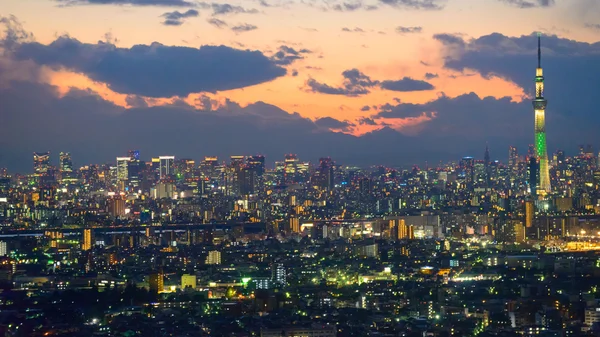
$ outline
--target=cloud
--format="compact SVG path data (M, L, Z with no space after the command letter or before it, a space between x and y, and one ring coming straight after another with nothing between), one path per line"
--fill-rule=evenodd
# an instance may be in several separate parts
M317 81L311 78L306 83L310 91L317 93L336 95L343 95L353 97L363 95L370 93L370 88L379 87L384 90L397 91L415 91L430 90L434 88L431 84L427 82L406 77L399 80L387 80L383 81L373 80L368 76L356 69L351 69L343 72L342 75L344 79L342 87L336 87L323 83Z
M285 75L286 71L259 51L240 50L224 46L203 46L199 48L165 46L159 43L148 45L136 45L129 48L121 48L102 42L95 44L83 43L75 39L63 36L48 45L32 42L19 44L14 53L17 60L32 60L37 63L55 68L63 68L84 74L96 81L105 83L113 90L120 93L133 94L151 97L185 96L197 92L214 92L235 89L270 81L278 77Z
M364 32L364 30L358 27L353 28L353 29L345 27L344 28L343 26L342 31L347 32L360 32L360 33Z
M420 80L416 80L408 77L405 77L400 80L393 81L389 80L383 81L380 83L380 87L386 90L406 92L415 91L421 91L434 89L433 85L425 81Z
M505 3L516 7L525 9L529 8L542 7L550 7L554 5L555 4L555 0L500 0L500 1Z
M542 65L544 69L545 81L545 96L549 100L548 109L548 115L558 114L571 117L576 120L575 116L589 116L590 111L595 111L597 104L597 88L600 88L600 77L596 76L600 71L600 42L590 43L544 35L541 39L542 47ZM445 67L457 71L473 70L485 77L499 77L515 83L525 91L530 97L534 95L534 83L533 78L537 64L537 34L526 35L518 37L509 37L498 33L495 33L467 41L460 39L458 41L442 40L445 57Z
M323 117L315 120L315 124L320 127L330 130L332 130L349 131L352 126L354 126L355 125L347 121L342 121L335 119L331 117Z
M201 2L197 4L200 8L207 9L212 9L213 13L211 14L214 16L220 15L237 14L256 14L260 12L255 9L247 9L243 7L235 5L224 3L213 3Z
M155 6L178 7L190 7L195 5L194 1L178 0L55 0L62 4L67 6L82 5L121 5L144 6Z
M259 102L243 107L229 100L216 109L210 97L201 97L203 109L197 110L178 99L164 106L146 107L140 104L127 110L104 100L93 91L73 89L64 95L59 95L55 87L29 82L13 81L9 88L0 89L0 109L3 113L3 120L11 123L0 123L1 142L3 150L0 156L0 167L7 167L12 171L31 172L31 155L32 151L71 152L76 167L93 163L113 163L115 157L127 150L134 148L140 150L143 160L148 160L153 156L168 154L180 157L215 155L224 158L236 153L250 154L259 152L265 154L270 161L282 158L285 153L295 152L303 160L317 161L322 155L330 155L341 162L351 165L390 164L400 164L397 158L409 161L422 159L424 149L411 146L406 136L392 130L385 130L360 137L325 130L330 127L347 129L353 126L351 122L322 119L316 122L294 113L289 113L269 104ZM176 134L178 137L156 137L160 134ZM215 139L227 139L227 142L214 142ZM131 101L137 101L136 97L130 97ZM70 132L64 132L66 126ZM44 139L43 145L39 140Z
M381 3L395 7L404 8L414 9L419 10L438 10L443 9L445 0L379 0Z
M164 18L163 24L166 25L178 26L182 24L185 18L196 17L200 16L198 11L193 9L189 9L188 11L182 13L178 11L168 12L160 16Z
M465 41L460 36L452 34L436 34L432 37L437 40L447 45L456 45L461 46L461 47L465 45Z
M341 87L334 87L317 81L311 78L306 83L310 91L318 93L337 95L343 95L353 97L367 94L370 92L368 88L372 87L378 83L370 79L370 77L361 72L357 69L351 69L343 72L342 75L344 79L343 86Z
M345 2L337 4L334 4L332 7L333 10L338 11L354 11L363 8L363 3L360 1L354 1L352 2Z
M403 34L417 33L421 33L422 31L422 27L409 27L399 26L394 30L398 33Z
M600 24L593 24L587 23L586 22L585 27L588 28L596 30L600 30Z
M359 110L364 111L370 111L371 109L371 107L367 105L364 106Z
M379 124L376 122L371 118L365 117L362 117L358 119L358 120L359 125L368 125L375 126Z
M430 72L426 73L424 77L428 80L435 79L433 78L437 78L440 76L436 73L437 74L432 73L428 73Z
M498 138L509 139L509 135L514 136L514 141L524 143L533 138L532 128L533 122L533 114L530 102L515 103L508 97L498 99L491 97L480 97L474 93L470 93L453 98L443 95L436 99L423 104L402 103L382 105L379 109L378 113L372 116L378 118L408 118L425 117L429 120L421 125L421 133L433 136L432 132L439 132L445 137L456 136L458 142L466 142L473 139Z
M228 25L225 21L215 18L210 18L206 21L210 24L216 27L221 29L228 26Z
M285 45L281 45L278 50L270 59L279 65L288 65L292 63L297 60L304 59L304 54L308 54L312 52L307 49L301 49L297 50L291 47Z
M238 33L246 32L258 29L258 27L254 25L246 23L244 23L231 27L231 30L237 33Z

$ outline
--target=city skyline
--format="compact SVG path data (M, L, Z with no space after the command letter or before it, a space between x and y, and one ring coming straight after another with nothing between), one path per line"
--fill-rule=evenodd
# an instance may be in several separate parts
M312 2L308 4L280 2L210 3L178 1L66 1L38 0L28 4L12 0L4 3L10 16L3 17L2 59L0 84L0 107L10 123L2 123L0 166L19 171L29 170L31 151L70 151L79 163L108 162L115 154L134 147L145 153L171 153L179 157L226 156L237 153L262 153L271 159L291 152L313 161L327 154L351 165L407 165L439 162L481 153L486 142L494 158L504 159L508 145L522 149L533 142L530 125L534 123L529 100L536 96L529 74L535 63L536 32L542 31L545 74L552 80L545 90L552 99L546 122L550 154L560 148L574 154L579 144L598 144L593 91L600 84L594 74L600 59L599 27L593 14L600 10L595 1L480 1L476 5L461 0L447 1ZM80 15L89 24L51 23L39 16L42 11L58 17ZM90 14L112 15L111 23L89 18ZM123 23L139 23L135 34ZM194 32L208 32L195 40L187 37ZM253 64L252 71L244 71L239 64ZM515 18L529 18L514 25L507 24ZM312 15L314 28L301 16ZM447 27L435 22L443 18L449 21ZM289 25L281 24L279 17L291 20ZM203 66L205 61L217 65L210 69ZM351 21L364 17L360 24Z

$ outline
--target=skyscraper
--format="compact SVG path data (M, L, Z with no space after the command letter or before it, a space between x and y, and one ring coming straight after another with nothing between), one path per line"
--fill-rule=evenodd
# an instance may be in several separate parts
M34 167L34 173L38 175L42 175L47 173L50 167L50 152L35 152L33 153Z
M173 167L175 158L174 156L160 156L159 159L160 163L159 172L160 179L162 179L166 178L174 173L173 171Z
M509 156L508 165L510 169L515 170L517 169L519 159L518 156L518 151L516 147L512 146L510 146L509 149Z
M123 182L127 181L128 177L128 171L129 163L131 159L130 157L118 157L116 158L117 164L117 174L116 174L118 183L119 182Z
M535 155L538 161L539 169L539 176L538 193L543 194L550 193L551 191L546 140L545 123L545 112L547 104L547 101L544 97L544 81L543 70L541 66L541 35L538 35L538 66L536 70L535 84L536 88L536 96L533 103L535 114L535 123L534 127L535 133Z
M66 152L62 152L59 154L60 164L60 170L61 174L68 174L72 172L73 170L73 166L71 157L70 153Z

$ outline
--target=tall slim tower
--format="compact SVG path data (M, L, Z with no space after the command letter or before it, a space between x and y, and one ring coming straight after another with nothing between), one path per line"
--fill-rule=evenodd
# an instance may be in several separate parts
M539 178L538 193L542 194L551 192L551 187L550 182L547 151L545 125L545 112L547 104L547 101L544 97L544 81L543 70L541 66L541 35L538 33L538 66L536 70L535 84L536 88L536 96L533 103L535 114L535 123L534 127L535 133L535 156L539 164Z

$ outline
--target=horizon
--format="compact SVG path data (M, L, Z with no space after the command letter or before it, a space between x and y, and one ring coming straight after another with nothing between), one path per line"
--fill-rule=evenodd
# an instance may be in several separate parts
M537 37L541 35L545 84L547 140L550 154L560 148L571 154L581 144L599 145L600 137L593 126L599 122L594 95L600 81L594 74L600 71L600 4L594 1L486 0L475 3L463 0L435 0L277 1L220 1L208 2L175 0L37 0L30 2L7 0L3 4L7 16L0 17L0 110L3 116L0 166L13 171L32 170L30 153L45 148L51 152L70 151L76 163L107 162L127 148L137 148L143 153L173 153L178 156L261 152L271 159L292 151L308 161L326 154L342 162L364 166L380 164L402 166L452 160L484 152L482 145L488 142L492 156L504 162L509 145L524 150L534 141L533 108Z

